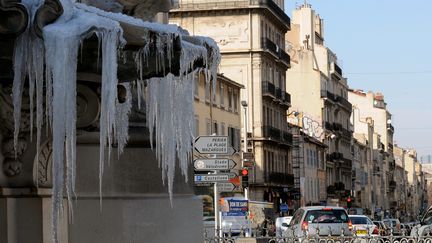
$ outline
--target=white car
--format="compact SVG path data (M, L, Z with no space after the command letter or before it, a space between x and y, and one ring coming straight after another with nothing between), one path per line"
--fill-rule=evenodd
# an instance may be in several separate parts
M374 236L379 236L379 232L378 228L367 216L363 215L349 215L349 220L350 218L353 228L353 233L359 237Z
M287 216L285 217L280 217L276 218L275 224L276 230L276 237L282 237L284 232L287 230L292 218L292 216Z
M411 236L432 236L432 206L430 207L429 207L427 211L420 221L420 224L419 224L415 226L411 229Z

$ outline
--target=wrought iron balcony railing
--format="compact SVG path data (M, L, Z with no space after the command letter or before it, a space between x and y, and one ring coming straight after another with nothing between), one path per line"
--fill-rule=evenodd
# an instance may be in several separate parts
M282 102L289 105L291 102L291 98L290 94L286 92L282 92Z
M343 108L344 108L349 111L351 112L352 110L352 104L346 99L340 96L338 96L337 99L338 104Z
M270 96L274 98L275 98L275 88L274 84L271 84L273 83L267 81L263 81L262 86L262 95L265 96Z
M279 49L277 45L268 38L262 38L261 41L261 48L267 50L268 50L277 56L279 56Z
M284 185L294 185L294 175L292 174L275 172L265 173L265 181L266 183Z
M281 100L282 96L282 90L278 87L276 87L275 90L275 95L277 99Z

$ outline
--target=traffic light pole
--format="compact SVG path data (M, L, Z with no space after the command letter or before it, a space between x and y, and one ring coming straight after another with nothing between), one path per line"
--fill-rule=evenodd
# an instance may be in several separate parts
M241 162L242 168L244 168L244 155L247 151L247 138L248 124L247 109L248 105L246 101L242 101L241 103L244 109L244 140L242 158L242 164ZM244 195L245 199L247 199L249 198L248 191L248 187L244 187Z

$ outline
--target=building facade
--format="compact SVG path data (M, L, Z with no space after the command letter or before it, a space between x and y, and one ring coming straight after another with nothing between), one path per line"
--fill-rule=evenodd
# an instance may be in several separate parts
M375 172L375 177L374 181L376 186L382 191L374 198L375 204L375 213L380 213L381 211L393 213L397 210L397 199L394 192L396 188L396 183L394 179L394 173L396 165L393 155L393 137L394 129L391 123L391 114L387 109L384 97L381 93L376 93L370 92L366 93L360 90L350 90L348 95L349 99L353 106L354 111L352 116L355 123L358 124L368 118L373 119L375 137L378 139L373 141L374 147L373 156ZM365 133L366 131L362 130L362 126L358 126L354 125L357 133Z
M303 112L312 120L317 122L316 129L321 131L319 140L327 145L325 160L327 192L327 199L342 205L350 195L352 180L351 176L352 158L351 147L352 131L350 125L351 105L347 100L347 94L348 88L346 79L343 75L335 54L324 45L324 30L323 21L308 4L304 4L293 11L291 29L287 34L286 41L287 50L292 58L291 67L287 72L288 81L287 86L288 92L292 94L292 110ZM300 186L296 183L296 187Z
M251 143L247 150L254 153L255 161L254 170L250 178L249 197L253 200L274 202L276 207L286 201L288 189L293 186L293 180L291 164L291 157L292 135L289 131L286 116L290 103L290 96L286 91L286 71L290 65L290 57L285 51L285 34L290 28L290 19L284 12L284 1L274 1L270 0L258 1L247 1L179 0L179 8L170 12L170 23L179 25L193 34L209 36L217 41L223 58L218 70L228 77L241 83L245 88L240 94L241 100L246 101L248 105L247 126L243 126L242 130L247 128L248 139Z

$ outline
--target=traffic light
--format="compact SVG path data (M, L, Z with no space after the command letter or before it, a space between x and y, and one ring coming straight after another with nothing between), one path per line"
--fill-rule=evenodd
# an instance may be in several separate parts
M351 208L351 201L352 203L351 197L348 197L347 200L347 208Z
M245 188L249 186L249 181L248 177L249 173L248 169L244 168L240 170L240 174L242 177L242 187Z

